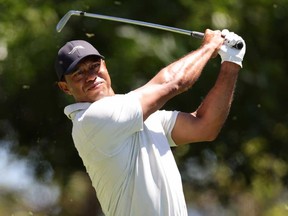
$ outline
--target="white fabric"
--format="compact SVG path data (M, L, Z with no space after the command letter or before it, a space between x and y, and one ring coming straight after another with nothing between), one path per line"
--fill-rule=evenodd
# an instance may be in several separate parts
M246 46L245 42L242 37L239 36L233 32L230 32L226 29L225 29L221 31L222 35L225 39L224 44L223 44L218 52L221 57L221 63L226 62L224 61L232 62L239 65L242 69L242 63L246 50ZM243 46L240 50L232 47L239 41L243 42Z
M171 138L171 131L175 123L178 112L158 111L153 114L143 123L142 112L139 99L135 93L130 93L126 95L118 95L104 98L94 103L81 103L70 105L65 108L65 113L73 122L73 129L72 134L75 145L91 179L94 186L104 214L110 216L187 216L187 211L182 186L181 178L169 145L176 145Z

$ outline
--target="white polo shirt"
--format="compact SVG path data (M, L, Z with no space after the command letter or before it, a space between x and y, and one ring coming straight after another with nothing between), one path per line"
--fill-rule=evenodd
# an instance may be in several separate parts
M166 111L158 111L151 115L143 123L143 116L140 102L135 92L124 95L118 95L107 97L93 103L79 103L70 105L65 108L65 114L73 121L73 127L72 134L75 145L91 179L104 214L110 216L187 216L187 211L182 186L181 177L171 151L170 146L176 145L171 138L171 132L176 120L178 112Z

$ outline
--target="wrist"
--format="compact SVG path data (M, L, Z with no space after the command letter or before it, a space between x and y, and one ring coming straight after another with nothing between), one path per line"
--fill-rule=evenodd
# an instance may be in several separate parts
M224 62L229 63L235 64L238 65L241 69L242 67L242 60L235 58L230 56L229 58L222 58L221 61L222 65Z
M239 65L239 64L232 62L228 61L224 61L224 63L223 61L221 67L228 69L230 71L235 72L239 72L242 66Z
M217 48L214 44L208 43L204 44L200 47L200 51L201 49L204 55L204 53L209 55L210 57L212 56L216 57L214 56L215 52L217 52ZM217 53L215 54L217 55Z

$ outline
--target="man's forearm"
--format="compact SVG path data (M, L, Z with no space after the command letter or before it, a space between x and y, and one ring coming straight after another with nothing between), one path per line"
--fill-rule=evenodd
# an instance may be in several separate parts
M177 92L177 94L189 89L198 79L201 74L203 69L215 51L215 48L213 47L209 44L207 44L181 58L180 60L175 62L168 66L164 69L165 77L169 77L169 79L174 81L172 82L178 82L178 87L179 92Z
M220 72L213 88L209 92L195 113L197 118L203 118L209 122L207 130L210 130L214 137L216 137L221 129L229 113L229 112L233 98L235 88L240 68L239 66L233 63L228 62L224 62L221 66Z
M190 53L178 60L164 68L145 85L135 90L138 93L142 108L143 108L143 115L145 119L152 113L159 109L169 100L175 96L187 90L192 87L199 77L204 67L210 59L219 49L223 42L223 38L221 37L221 33L217 31L206 30L204 39L200 48Z

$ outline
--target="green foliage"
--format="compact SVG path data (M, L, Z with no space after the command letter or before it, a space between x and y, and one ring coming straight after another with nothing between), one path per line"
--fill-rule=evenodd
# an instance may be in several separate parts
M56 78L54 63L57 51L66 41L73 39L84 39L94 44L106 58L108 68L112 76L114 90L119 93L124 93L145 83L164 66L200 46L200 40L152 29L107 21L86 18L72 17L60 34L55 32L56 24L67 11L72 9L145 21L197 31L205 31L206 28L219 29L227 28L238 33L246 40L247 51L239 80L231 113L218 139L212 143L200 143L178 148L173 150L183 177L184 187L189 206L203 215L269 215L275 216L287 214L288 141L287 88L288 72L287 55L288 45L286 41L288 37L288 0L224 0L218 1L180 0L176 1L152 0L139 2L126 0L112 1L99 0L73 1L64 1L49 0L44 2L35 0L11 1L0 0L0 101L1 105L0 120L0 149L6 149L9 142L11 152L9 161L24 161L30 168L28 173L54 191L54 184L59 186L59 197L45 206L20 199L19 191L9 189L1 184L2 175L8 166L3 168L0 159L0 215L83 215L100 214L100 208L82 163L73 145L71 137L71 124L63 113L63 108L73 100L61 93L55 84ZM171 100L164 108L191 111L196 108L213 84L220 66L220 61L217 57L207 65L201 78L190 91ZM79 199L78 192L84 199Z

